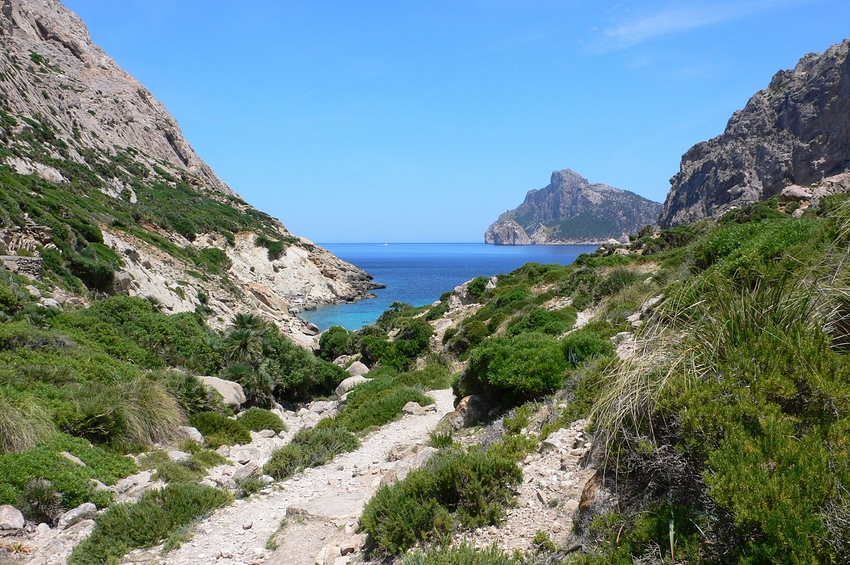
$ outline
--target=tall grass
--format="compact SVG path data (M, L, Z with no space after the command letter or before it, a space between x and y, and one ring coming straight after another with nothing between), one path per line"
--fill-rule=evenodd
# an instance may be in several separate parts
M51 414L34 395L24 392L19 392L9 387L0 387L0 453L18 452L30 449L47 440L54 430Z

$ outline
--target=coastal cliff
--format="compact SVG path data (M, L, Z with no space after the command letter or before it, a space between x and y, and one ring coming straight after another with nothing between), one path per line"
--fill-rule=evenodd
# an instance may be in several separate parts
M849 39L818 54L808 54L801 59L794 69L781 71L775 74L767 88L756 93L742 110L735 112L721 135L692 147L682 157L680 171L671 180L671 188L660 217L661 227L685 224L709 217L718 217L729 209L768 199L793 186L801 188L800 195L817 200L824 195L850 190L850 178L843 174L850 170L850 61L847 56L850 49Z
M84 23L57 0L4 0L0 9L0 151L4 203L0 212L0 253L15 254L22 248L45 259L47 281L56 285L59 302L88 290L151 297L171 313L207 308L212 326L221 325L238 312L259 312L301 341L313 339L300 333L304 325L295 314L305 306L366 298L373 284L369 275L303 238L290 233L280 221L250 206L193 151L175 120L149 90L118 66L91 38ZM25 236L33 226L50 227L50 238L40 239ZM92 271L104 271L97 277L90 276Z
M598 183L592 183L574 171L567 169L552 173L549 185L541 189L529 191L520 206L501 215L485 232L485 243L501 245L557 244L595 244L611 239L626 240L629 234L638 232L645 225L655 223L661 206L634 193Z

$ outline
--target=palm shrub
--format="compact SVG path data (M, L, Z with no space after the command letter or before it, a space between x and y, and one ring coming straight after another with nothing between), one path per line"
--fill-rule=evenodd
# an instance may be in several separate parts
M58 492L50 481L42 478L37 478L28 482L24 487L19 498L17 507L27 519L39 523L46 523L54 526L65 509L62 503L62 495Z

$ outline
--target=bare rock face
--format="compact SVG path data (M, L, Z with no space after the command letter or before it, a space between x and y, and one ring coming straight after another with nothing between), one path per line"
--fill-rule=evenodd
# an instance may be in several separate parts
M549 185L541 189L528 191L524 203L517 208L502 214L498 220L490 226L485 234L485 243L501 245L558 244L577 244L588 243L597 244L610 238L627 241L627 235L638 232L645 225L654 224L662 206L636 194L599 183L592 183L572 170L566 169L552 173Z
M682 157L680 172L671 179L671 188L660 217L661 227L668 227L719 216L731 208L771 198L793 184L813 191L822 184L842 185L846 183L828 183L829 179L850 170L850 61L847 56L850 49L850 39L819 54L809 54L802 58L793 70L779 71L772 79L767 89L757 92L742 110L735 112L721 135L691 148Z

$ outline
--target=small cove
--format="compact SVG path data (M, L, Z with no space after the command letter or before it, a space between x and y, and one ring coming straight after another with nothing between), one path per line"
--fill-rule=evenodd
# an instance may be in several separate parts
M342 259L355 265L373 275L375 282L386 284L386 288L373 291L378 297L349 304L322 306L315 311L304 312L302 316L324 330L333 325L340 325L352 331L372 323L394 302L402 302L418 306L435 302L443 292L450 291L456 286L477 276L490 276L509 272L529 262L567 264L572 263L580 254L593 252L599 246L587 245L495 246L481 243L331 243L321 245Z

